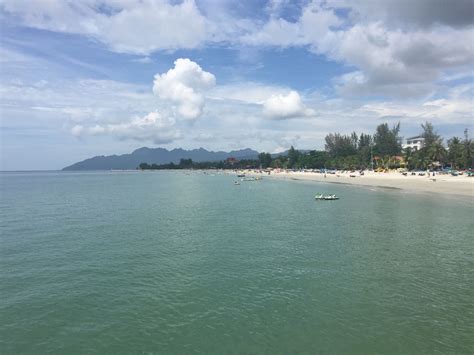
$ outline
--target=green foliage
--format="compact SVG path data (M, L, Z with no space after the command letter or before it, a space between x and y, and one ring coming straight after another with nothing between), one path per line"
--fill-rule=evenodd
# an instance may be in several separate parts
M472 168L474 164L474 142L469 137L468 133L468 129L466 128L464 132L463 148L462 159L463 167L466 168Z
M300 152L296 150L295 149L292 145L290 149L288 152L288 168L292 169L297 167L297 163L299 158L300 158Z
M373 140L371 135L366 134L362 133L359 138L358 144L358 148L359 166L363 168L368 168L371 164L372 152Z
M444 162L447 156L447 152L443 145L441 137L437 133L431 123L427 122L421 125L423 131L421 135L424 139L424 145L422 149L418 153L417 151L418 159L428 168L433 167L435 163L440 163Z
M434 162L444 162L447 155L447 151L446 150L440 141L434 141L429 147L423 148L423 152L424 151L426 150L426 154L429 161Z
M464 145L458 137L452 137L452 138L448 140L448 154L447 158L449 163L454 169L458 169L462 167L464 167L464 156L463 158Z
M358 139L355 132L350 135L342 135L338 133L330 134L325 137L325 148L331 157L344 157L356 154L357 150Z
M273 160L270 166L273 168L284 168L286 167L285 160L280 157L274 159Z
M411 148L406 148L404 151L404 158L406 165L407 168L410 169L414 169L417 157L416 156L416 151L415 151Z
M434 128L432 124L428 122L425 123L421 125L423 132L421 136L424 138L424 148L428 148L428 151L433 146L438 146L442 145L442 138L437 133Z
M406 149L404 153L405 160L409 169L426 169L441 166L448 164L454 169L464 169L471 168L473 163L473 156L474 146L472 140L469 139L467 129L465 131L465 137L463 141L457 137L453 137L447 141L447 150L443 144L443 140L437 133L431 123L427 122L421 125L423 131L421 135L425 139L423 148L417 151Z
M298 167L308 169L320 169L325 168L326 164L330 157L329 156L327 152L323 151L319 151L313 150L306 154L302 154L298 162Z
M336 133L327 135L325 139L326 144L325 147L328 155L331 159L328 160L326 164L329 168L346 169L368 168L371 164L371 160L373 140L371 135L362 133L359 137L354 131L351 135L343 135Z
M236 169L255 168L259 167L259 160L241 160L237 162L232 163L228 161L208 162L193 162L192 159L181 159L179 164L174 164L172 161L168 164L160 164L162 165L153 164L141 163L137 169L144 170L154 170L185 169Z
M261 167L265 169L266 168L270 167L272 160L271 154L263 152L259 154L258 159Z
M400 128L400 123L394 126L390 129L387 123L384 123L377 126L375 135L374 136L374 154L381 156L395 156L400 154L402 150L400 141L402 140L399 136Z
M180 159L180 161L179 166L184 169L189 169L193 167L193 163L192 159Z
M259 154L257 160L227 161L194 163L191 159L181 159L179 164L170 163L161 165L141 163L138 168L143 170L154 169L232 169L255 168L308 169L342 169L347 170L364 169L372 166L373 161L376 167L386 169L393 169L401 167L412 169L428 169L449 163L454 168L463 169L472 167L474 156L474 142L469 137L466 128L463 141L455 136L448 141L448 151L443 145L443 140L436 132L432 124L426 121L422 126L423 131L422 135L425 139L425 146L417 151L408 148L403 151L404 159L400 159L401 147L399 134L400 130L400 123L390 128L387 123L379 124L373 136L363 133L358 135L354 132L349 135L334 133L325 136L325 151L313 150L307 153L302 153L291 146L287 155L280 155L273 158L270 153L263 152Z
M352 155L348 156L345 156L335 157L331 159L327 162L327 167L331 169L335 169L352 170L360 168L360 163L358 155Z

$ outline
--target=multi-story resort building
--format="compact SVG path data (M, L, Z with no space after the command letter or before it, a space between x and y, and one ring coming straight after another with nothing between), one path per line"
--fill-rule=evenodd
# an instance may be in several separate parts
M425 138L421 136L417 136L409 138L406 139L406 143L402 145L403 149L410 148L415 151L419 150L419 149L423 148L424 144Z

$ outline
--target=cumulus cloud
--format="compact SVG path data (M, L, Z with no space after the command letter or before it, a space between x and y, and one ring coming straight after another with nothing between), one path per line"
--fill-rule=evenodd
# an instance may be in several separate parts
M295 22L291 22L285 19L272 17L259 28L240 37L240 41L245 44L252 45L259 45L289 47L300 46L307 46L315 43L325 36L327 32L336 27L340 26L342 22L332 10L324 8L318 3L312 2L302 9L301 17Z
M300 34L300 26L295 23L291 23L283 19L272 19L266 23L258 32L246 34L247 35L242 36L241 41L246 44L253 45L259 45L274 46L274 45L286 47L304 44L304 41Z
M215 85L215 77L210 73L206 72L196 63L188 59L179 58L174 62L174 67L162 74L155 74L153 92L159 99L160 108L151 112L144 116L135 115L128 121L108 122L106 117L102 114L93 124L76 124L71 129L71 133L77 137L89 135L104 135L113 136L121 140L130 139L145 141L152 141L156 144L163 144L170 143L181 137L181 131L178 127L185 128L185 121L194 120L202 114L204 103L204 92ZM121 92L114 94L130 99L137 99L133 93ZM177 105L177 115L169 105ZM91 81L92 85L102 85L100 81ZM80 113L85 114L84 109Z
M472 26L472 6L462 0L458 4L442 1L423 1L418 2L398 1L373 1L363 2L337 0L324 2L310 2L302 9L301 16L294 22L272 17L258 29L241 37L241 41L247 45L264 45L284 47L295 46L306 46L314 53L357 69L339 78L335 82L340 93L348 95L374 95L390 97L421 97L429 95L434 91L436 83L446 70L463 70L474 63L474 47L470 44L474 39L474 30ZM395 21L392 26L388 26L373 16L371 3L375 11L386 12L391 15L390 9L396 9L401 13L409 12L413 8L418 9L420 26L409 28L401 21ZM350 9L352 15L347 18L337 15L339 9ZM458 26L448 19L456 19L456 14L461 11L471 15L462 15ZM440 23L448 25L444 27L432 25ZM431 26L422 26L424 21ZM426 10L424 20L421 14Z
M376 0L328 0L329 5L340 8L346 8L351 10L353 16L357 19L364 18L368 18L372 20L383 20L391 25L399 25L400 23L412 26L429 27L435 25L445 25L455 27L460 27L469 26L474 24L474 3L470 0L458 0L454 1L436 0L418 0L414 1L406 0L386 0L382 1Z
M373 23L368 25L356 25L347 30L335 32L327 36L333 40L318 43L313 50L318 53L324 53L331 58L355 66L360 69L342 77L338 83L342 92L357 95L382 95L394 97L414 97L427 95L433 92L436 81L442 77L443 71L466 67L474 62L474 48L466 44L466 39L474 37L473 29L456 30L446 29L441 33L436 33L421 31L413 31L408 35L402 31L389 31L379 23Z
M269 17L265 19L254 17L238 17L230 5L224 2L201 2L198 7L194 0L185 0L181 2L161 0L85 0L78 2L70 0L29 1L25 0L3 0L0 5L3 12L11 15L23 25L60 32L81 34L102 42L113 51L146 55L157 51L198 48L208 44L229 44L237 48L253 46L278 47L305 47L314 53L355 68L352 75L339 78L337 84L338 92L349 95L383 95L389 97L422 97L432 94L437 81L449 70L457 69L464 70L474 62L474 48L471 44L474 40L474 3L470 0L447 1L443 0L368 0L364 1L346 0L303 1L301 8L293 2L277 0L268 2L263 10ZM194 117L200 114L199 97L193 96L197 103L179 107L185 116ZM291 21L287 13L292 12Z
M205 71L196 63L188 59L179 58L174 63L174 67L165 73L161 74L155 74L154 81L153 91L160 99L169 100L177 104L179 113L183 118L192 120L197 118L202 114L204 105L204 99L203 92L211 88L215 85L215 78L213 74Z
M472 80L473 49L472 1L418 0L355 1L347 0L304 1L301 9L294 9L295 2L275 0L267 9L267 17L234 18L230 12L223 14L219 10L233 7L220 1L214 2L215 14L194 1L134 0L50 0L46 1L0 0L1 19L11 20L27 26L61 32L81 34L105 44L112 51L139 54L142 62L148 63L151 52L184 48L196 48L212 43L258 52L264 47L301 47L344 65L349 72L333 80L333 84L342 97L314 102L283 85L237 82L216 86L214 76L189 59L178 59L170 70L156 75L152 93L146 92L146 87L103 80L65 81L60 86L47 76L49 83L28 80L25 73L24 84L2 81L0 88L4 121L13 126L25 118L53 122L48 127L56 129L61 121L75 136L98 135L163 143L170 142L185 136L216 144L216 148L228 147L230 141L256 147L270 137L276 143L281 136L298 137L310 147L318 137L335 130L364 130L368 132L382 119L393 117L402 120L402 128L428 120L438 123L472 125L472 88L456 87L457 91L468 91L463 95L445 93L446 86ZM7 55L0 56L3 68L8 60L14 69L24 55L16 53L14 59ZM20 73L40 72L47 66L37 57L30 60L38 65ZM318 107L318 120L286 120L290 118L314 116L315 112L307 107ZM249 73L239 71L244 65L230 73L240 79ZM197 118L203 113L205 103L211 121ZM291 19L283 10L287 5L292 7ZM361 95L370 97L358 102L352 98ZM191 130L186 120L195 121ZM287 148L287 141L277 145ZM4 70L3 75L10 74L10 70Z
M17 17L26 26L60 32L82 34L103 42L111 49L117 52L140 54L148 54L158 50L173 50L181 48L197 48L209 37L207 20L200 12L193 0L186 0L177 4L171 4L167 1L161 0L149 0L145 1L133 0L128 1L106 0L101 1L93 0L83 0L79 1L65 0L31 1L25 0L3 0L0 9Z
M124 140L129 139L151 141L157 144L166 144L180 138L183 130L189 129L188 120L197 118L202 112L204 105L204 91L214 86L215 78L212 74L205 72L195 63L187 59L178 59L172 69L155 78L155 95L144 85L129 84L108 80L87 80L47 81L42 80L30 82L17 80L4 80L0 86L0 95L2 99L2 110L9 121L13 122L16 117L36 117L55 126L61 125L75 137L94 136L109 136ZM3 57L3 60L17 61L16 56ZM140 117L144 111L151 113ZM177 110L172 106L177 104Z
M132 139L141 141L148 140L152 141L156 144L164 144L169 143L181 137L180 131L176 127L176 121L171 117L165 116L157 111L153 111L142 117L137 116L128 122L109 124L98 124L91 126L76 125L72 127L71 132L74 136L79 137L86 135L99 135L104 134L111 135L123 140L128 139Z
M314 110L306 108L301 99L300 95L295 91L291 91L286 95L273 95L263 103L263 111L264 115L270 118L275 119L286 119L300 117L310 116L315 114Z

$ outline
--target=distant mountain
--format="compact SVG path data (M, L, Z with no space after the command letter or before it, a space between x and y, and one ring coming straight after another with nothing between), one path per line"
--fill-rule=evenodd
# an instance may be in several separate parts
M85 170L100 170L123 169L135 169L141 163L156 164L179 163L180 159L191 159L196 162L203 162L220 161L232 157L240 160L245 159L256 159L258 156L258 152L249 148L235 151L226 152L222 151L214 152L202 148L190 150L177 149L169 150L162 148L150 148L144 147L136 150L129 154L105 156L96 156L63 168L64 171Z

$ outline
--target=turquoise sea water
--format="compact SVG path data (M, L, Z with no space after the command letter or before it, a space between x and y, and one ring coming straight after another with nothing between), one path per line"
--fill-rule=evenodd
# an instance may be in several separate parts
M0 350L2 354L33 353L196 353L213 354L236 353L450 353L472 353L474 348L474 209L472 201L340 185L270 180L233 185L235 176L177 172L112 172L74 173L2 173L0 191L0 288ZM337 193L341 201L314 201L315 192Z

